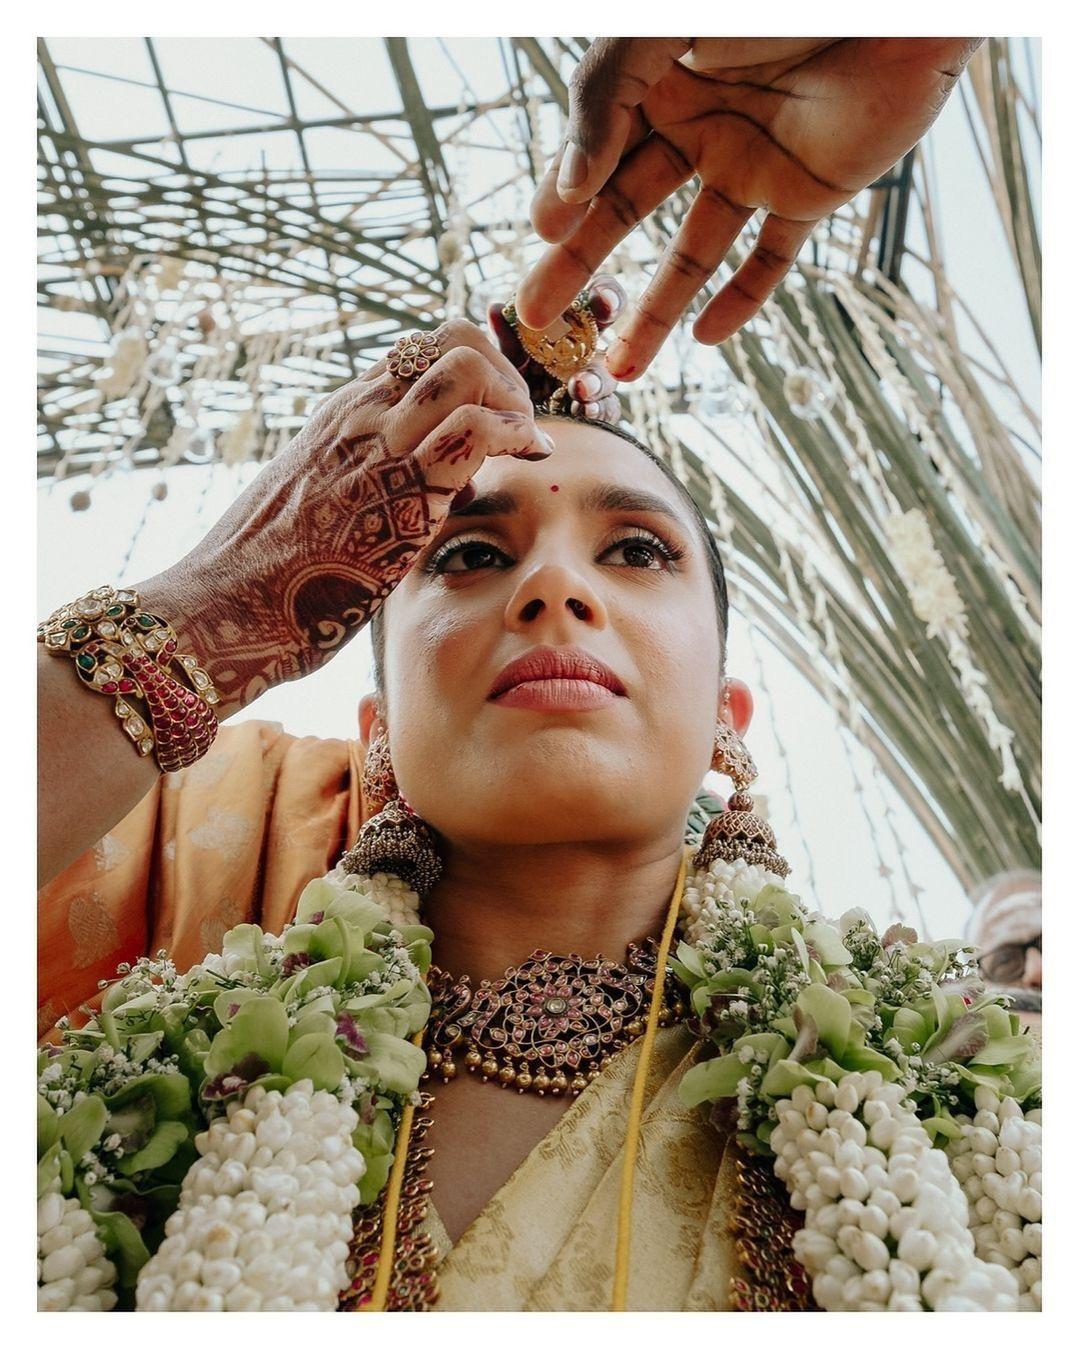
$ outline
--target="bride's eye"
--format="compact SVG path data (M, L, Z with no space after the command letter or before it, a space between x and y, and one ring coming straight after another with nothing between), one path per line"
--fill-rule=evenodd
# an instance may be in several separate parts
M604 555L621 549L626 551L626 556L647 557L643 566L635 562L627 564L639 570L661 570L680 560L684 555L684 550L667 544L657 536L650 534L638 533L618 540L605 551ZM661 559L654 568L653 563L657 558Z
M506 555L489 543L478 539L459 539L448 542L433 553L425 565L424 570L433 573L459 572L479 570L487 564L469 565L469 560L494 556L505 558ZM458 567L451 567L444 565L450 560L459 556L465 565Z
M423 570L431 574L457 574L482 570L499 565L495 560L503 560L502 565L511 565L514 559L484 539L458 537L445 543L435 550L424 565ZM655 534L640 531L616 540L601 551L600 560L622 549L627 560L623 565L635 570L665 570L684 557L685 550L667 543Z

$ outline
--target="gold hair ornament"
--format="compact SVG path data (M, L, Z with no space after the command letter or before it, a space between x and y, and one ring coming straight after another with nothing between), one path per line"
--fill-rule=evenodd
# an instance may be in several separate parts
M567 331L557 337L548 336L546 332L529 328L520 322L514 304L508 303L502 310L503 316L512 327L526 353L563 387L576 374L587 367L593 359L599 338L599 328L590 306L587 292L582 291L576 298L569 309L563 312L562 319L568 326ZM564 392L564 388L557 391L553 398Z

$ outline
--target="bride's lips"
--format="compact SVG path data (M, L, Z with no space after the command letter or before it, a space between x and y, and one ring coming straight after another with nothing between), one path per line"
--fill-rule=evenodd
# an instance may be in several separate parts
M512 687L493 700L501 706L548 711L571 710L585 710L607 706L619 697L613 690L591 681L582 679L547 679L525 681Z
M605 706L625 694L625 687L617 675L595 656L577 647L537 647L508 664L495 680L489 693L489 700L504 706L550 711L561 710L583 710Z

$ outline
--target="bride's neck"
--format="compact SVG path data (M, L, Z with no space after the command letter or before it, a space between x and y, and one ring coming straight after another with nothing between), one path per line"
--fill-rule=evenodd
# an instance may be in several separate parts
M599 955L622 962L628 942L660 933L676 882L683 851L681 836L637 847L624 841L471 849L466 846L448 850L444 874L425 903L423 921L434 930L433 960L456 976L468 975L475 981L500 978L510 966L520 965L537 947L562 955L574 953L586 958Z

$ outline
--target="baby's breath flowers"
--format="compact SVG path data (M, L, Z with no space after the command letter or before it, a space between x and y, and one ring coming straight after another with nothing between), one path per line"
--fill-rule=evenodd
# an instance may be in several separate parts
M164 951L123 966L103 994L101 1012L81 1027L61 1026L62 1044L39 1055L38 1090L39 1297L47 1308L332 1308L347 1280L344 1265L354 1207L374 1202L388 1178L397 1123L405 1103L414 1101L427 1056L411 1039L425 1024L431 1004L423 977L430 962L431 931L415 922L418 897L393 879L330 875L309 883L299 900L295 922L277 937L244 923L227 932L221 950L180 975ZM104 1272L97 1284L83 1266Z
M815 1301L826 1310L1002 1310L1041 1307L1041 1154L1040 1077L1035 1045L1001 998L986 994L961 943L921 943L912 929L896 924L879 936L865 911L851 909L835 925L813 914L763 868L719 860L689 876L684 896L684 938L670 964L691 992L692 1024L719 1052L690 1069L680 1088L688 1105L734 1103L738 1139L745 1148L770 1155L795 1209L805 1211L805 1225L795 1240L795 1255L811 1276Z

